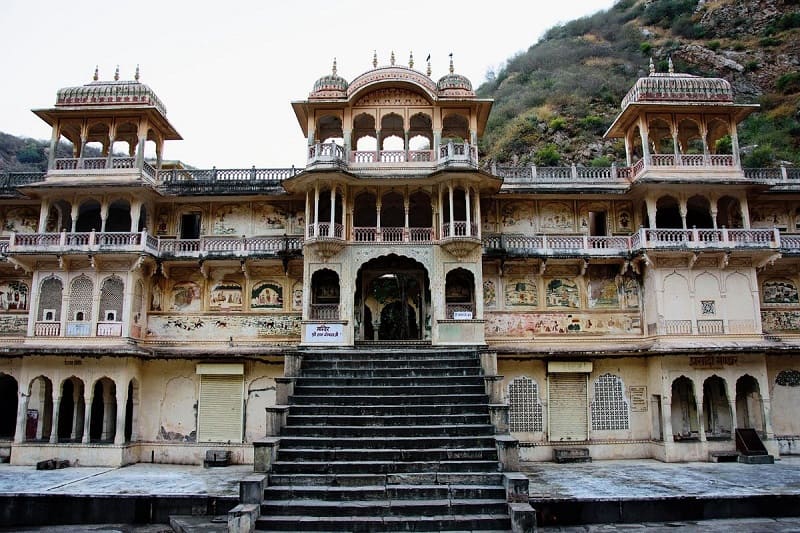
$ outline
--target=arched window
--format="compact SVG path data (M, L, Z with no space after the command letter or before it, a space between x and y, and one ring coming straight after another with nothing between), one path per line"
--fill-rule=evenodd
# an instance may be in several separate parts
M591 404L591 414L592 430L629 430L629 408L624 396L624 383L618 376L607 373L600 376L594 383L594 398Z
M539 397L538 385L536 381L524 376L512 379L508 386L508 394L510 406L509 415L509 428L511 432L538 432L543 430L542 407Z
M104 281L101 289L98 321L102 321L117 322L122 320L122 314L124 287L122 279L116 276L111 276Z
M70 300L68 316L70 320L81 321L87 320L92 314L93 298L93 283L86 275L81 275L74 279L70 287Z
M44 280L41 285L39 297L38 316L38 321L49 321L58 322L61 318L61 312L63 292L63 284L59 278L51 277Z

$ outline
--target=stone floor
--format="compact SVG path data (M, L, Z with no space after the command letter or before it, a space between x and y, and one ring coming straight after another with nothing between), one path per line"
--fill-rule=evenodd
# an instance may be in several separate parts
M530 476L532 497L540 499L611 500L675 498L689 496L710 498L724 496L800 495L800 457L784 457L773 465L749 465L734 463L663 463L653 460L602 461L580 464L526 463L522 469ZM205 469L199 466L147 464L143 463L120 468L82 467L48 471L37 471L32 467L0 465L0 494L62 494L101 495L120 494L237 496L238 480L253 471L250 465ZM541 532L592 532L625 531L640 529L657 532L673 531L800 532L800 518L745 518L718 520L616 524L593 524L563 527L542 527ZM62 533L160 533L171 530L165 525L106 525L57 526L23 529L0 529L0 531L16 531Z
M702 497L766 495L784 494L789 495L800 495L800 457L784 457L770 465L749 465L737 463L666 463L648 459L605 461L570 464L538 463L523 463L521 469L531 478L530 489L532 498L592 500L611 499L652 499L689 496Z

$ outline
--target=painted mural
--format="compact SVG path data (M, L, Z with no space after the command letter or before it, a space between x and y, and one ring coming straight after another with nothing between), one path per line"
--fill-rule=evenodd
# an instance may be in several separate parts
M18 280L0 282L0 311L28 311L28 302L29 288L27 284Z
M794 311L788 310L784 311L772 310L761 310L762 322L762 328L764 332L771 332L788 331L795 332L800 331L800 311Z
M172 305L170 310L174 310L186 312L198 311L202 310L202 299L200 287L197 283L188 281L175 284L172 289Z
M588 286L588 302L590 308L607 309L617 309L620 307L619 288L616 279L616 268L612 265L593 265L590 269L590 280Z
M633 231L633 207L631 202L618 202L615 204L616 220L616 226L615 231L626 233Z
M255 207L255 216L256 232L263 230L285 230L288 225L288 214L283 210L276 206L268 204L260 204Z
M506 281L505 290L505 306L538 306L538 288L536 283L533 279L527 278L515 278Z
M528 202L517 201L513 202L507 202L502 205L501 212L501 223L504 230L508 230L525 231L535 227L535 210L533 202Z
M796 304L800 303L798 296L798 291L795 285L791 280L784 279L765 280L762 287L762 296L764 304Z
M241 285L235 282L223 281L212 286L209 297L209 308L212 310L240 310L242 307L242 289Z
M257 316L203 315L156 315L150 316L148 322L147 337L151 339L183 341L189 341L194 340L229 341L231 337L235 339L251 339L267 337L300 337L301 315L270 315Z
M292 288L292 304L291 306L293 311L301 311L303 303L303 287L302 282L296 282Z
M0 315L0 337L6 337L25 336L27 333L28 315Z
M616 313L513 313L502 313L494 312L486 314L486 326L485 331L487 338L509 337L518 338L531 338L536 335L571 334L598 334L602 335L619 334L641 334L641 322L638 314Z
M495 280L484 280L483 287L483 292L484 306L489 307L495 307L497 302Z
M497 204L493 201L481 203L482 231L486 233L493 233L497 231L496 225L497 217Z
M573 280L567 279L551 279L546 286L546 302L548 307L572 308L576 308L580 307L580 296L578 286Z
M7 211L3 227L5 231L20 233L33 233L37 232L38 228L39 213L34 209L26 207L11 208Z
M563 202L542 202L540 205L540 222L542 230L569 232L574 231L575 225L575 213L571 204Z
M283 288L279 283L271 281L267 281L255 284L251 292L251 300L250 305L251 309L281 309L283 306Z
M751 228L766 228L779 227L784 228L788 227L788 213L784 206L776 204L758 204L750 206Z
M640 287L639 283L635 278L627 277L623 283L623 302L626 309L638 309L640 305Z
M212 234L217 235L243 235L249 233L250 219L249 210L249 206L245 204L243 205L228 205L220 206L216 211L212 225Z

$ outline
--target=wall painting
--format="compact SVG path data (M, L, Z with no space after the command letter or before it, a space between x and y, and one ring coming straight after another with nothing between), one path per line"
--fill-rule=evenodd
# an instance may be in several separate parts
M0 311L28 311L28 302L29 288L27 284L21 281L15 280L0 282Z
M251 292L251 301L250 303L251 309L279 309L283 307L283 289L281 285L272 281L265 281L255 285Z
M575 308L580 307L580 297L578 288L576 284L573 280L565 279L553 279L548 282L546 292L546 302L548 307Z
M764 280L763 287L763 303L768 304L796 304L800 303L798 296L798 290L792 281L783 279Z
M528 278L507 279L505 287L505 302L506 306L538 306L538 289L535 281Z

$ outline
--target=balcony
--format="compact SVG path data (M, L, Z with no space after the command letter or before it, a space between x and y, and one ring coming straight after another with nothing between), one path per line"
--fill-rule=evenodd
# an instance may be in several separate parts
M158 174L158 187L161 192L170 195L219 195L262 194L280 189L283 181L294 176L303 170L294 168L260 169L253 167L249 169L219 169L213 168L209 170L181 169L161 170Z
M156 237L144 232L95 232L21 233L11 234L7 240L0 239L0 254L53 254L57 255L103 253L144 253L161 258L181 258L234 257L238 258L268 256L279 256L302 251L302 236L257 236L249 237L205 236L198 239L180 239Z
M339 253L345 245L344 232L344 227L342 224L326 222L313 223L308 224L306 230L306 236L304 245L326 259Z
M385 242L394 243L433 244L433 228L380 227L382 228L370 227L355 227L353 230L353 241L359 243Z
M754 320L746 320L700 319L695 320L689 319L660 319L657 324L649 324L647 333L652 334L671 336L703 335L710 336L733 334L740 334L744 335L753 334L759 334L756 324Z
M0 198L16 198L22 196L17 189L34 183L44 182L46 174L43 172L12 172L10 173L4 173L0 174Z
M451 142L440 146L438 150L347 150L335 143L317 143L308 147L308 170L328 168L344 169L355 173L364 172L371 172L382 169L402 169L409 172L432 171L444 168L454 168L477 169L479 160L477 146L466 143L455 143Z
M783 243L781 233L776 229L655 229L643 228L634 234L626 236L551 235L491 234L484 237L482 242L486 255L504 254L523 257L554 256L609 257L626 256L645 250L796 250L800 253L800 235L790 237L788 243Z
M154 184L157 178L157 170L145 161L141 161L138 165L135 157L113 157L87 158L59 158L54 160L53 168L48 171L48 177L66 175L70 176L78 174L83 175L89 174L106 175L112 174L133 175L141 177L143 181Z
M339 304L311 304L309 318L312 320L339 320Z

